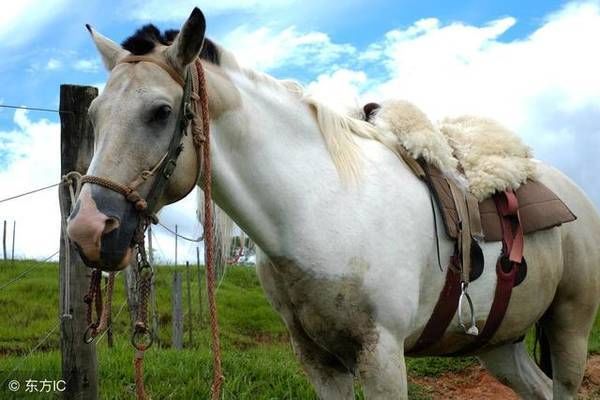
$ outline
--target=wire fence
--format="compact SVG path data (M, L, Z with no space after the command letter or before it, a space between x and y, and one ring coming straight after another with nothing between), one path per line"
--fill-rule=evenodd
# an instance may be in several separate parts
M57 183L46 186L26 192L6 198L2 199L0 199L0 203L4 203L4 202L22 197L29 195L55 187L60 185L63 183L62 181Z
M56 251L56 252L42 260L38 263L35 263L34 265L22 272L14 278L5 283L1 285L0 286L0 290L2 290L7 287L14 283L19 281L25 277L34 270L36 269L45 262L46 262L58 254L59 254L59 250Z
M4 198L0 199L0 204L34 194L40 192L63 185L67 183L63 179L59 182L37 188L17 194ZM203 235L199 235L198 237L194 238L188 237L190 236L180 234L173 229L163 223L159 221L158 225L167 232L177 237L189 242L194 243L198 243L203 241ZM43 262L47 261L58 254L58 251L48 258L47 258L42 261ZM153 237L157 243L158 242L157 235L152 232ZM160 252L166 260L166 254L161 248ZM0 291L3 287L5 286L0 286Z
M37 350L50 338L53 333L57 331L61 324L60 319L42 338L35 346L31 348L29 352L23 357L21 359L17 365L13 368L7 376L2 379L2 385L7 380L11 378L12 374L18 371L32 355Z
M47 327L52 324L51 328L37 339L35 333L32 337L32 348L19 350L23 354L15 358L11 363L13 368L6 377L1 377L0 382L5 383L14 373L27 366L28 361L32 360L33 356L44 351L43 346L48 343L54 343L55 335L59 333L62 319L53 324L53 318L49 318ZM58 255L61 250L57 250L50 255L34 263L30 266L28 265L15 276L0 284L0 292L20 282L29 277L45 263ZM55 188L61 189L68 183L63 177L61 181L11 195L0 199L0 205L12 201L17 201L24 197ZM200 229L199 223L194 229L193 236L181 234L174 229L159 221L160 228L175 237L191 243L198 243L203 241L203 235L199 235ZM73 114L72 112L48 108L31 107L0 104L0 108L18 109L22 110ZM118 326L122 326L123 321L119 319L130 302L129 293L122 302L113 317L109 329L116 325L112 324L118 320L122 323ZM161 255L163 259L167 260L166 247L161 245L156 232L151 232L156 248ZM196 313L193 309L187 309L181 317L183 324ZM108 328L96 339L96 343L100 343L106 335L110 338ZM202 324L203 302L201 294L199 302L200 325ZM188 253L194 252L195 259L196 245L192 249L188 248ZM202 280L198 274L197 285L201 284ZM196 294L193 295L194 303L196 303ZM106 294L106 285L102 292Z
M45 108L34 107L24 106L9 105L5 104L0 104L0 108L17 109L21 109L31 111L51 112L56 113L75 114L71 111L61 110Z
M197 238L192 238L180 234L174 230L173 230L159 221L158 224L160 226L168 232L184 240L191 242L198 243L203 241L204 239L203 235L202 235Z

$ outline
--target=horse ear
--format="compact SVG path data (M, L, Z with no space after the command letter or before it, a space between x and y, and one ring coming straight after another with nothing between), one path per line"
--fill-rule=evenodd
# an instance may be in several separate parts
M102 58L104 64L109 71L112 70L119 60L129 53L116 43L97 32L88 24L86 24L86 27L90 33L95 44Z
M206 27L206 23L205 18L202 12L199 8L195 7L187 21L184 24L172 45L167 49L166 54L172 64L177 68L182 70L198 56L203 45Z

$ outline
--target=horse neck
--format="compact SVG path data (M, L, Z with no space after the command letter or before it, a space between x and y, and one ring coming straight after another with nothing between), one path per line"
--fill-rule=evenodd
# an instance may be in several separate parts
M267 254L286 254L285 244L310 217L308 207L317 197L321 200L334 194L342 184L325 146L312 110L295 95L282 88L270 87L271 83L254 82L244 76L233 76L229 82L224 82L221 77L213 77L209 72L207 79L215 78L222 85L221 89L229 92L228 98L233 100L228 110L212 120L212 142L213 198ZM228 83L233 83L237 95L231 95L232 87Z

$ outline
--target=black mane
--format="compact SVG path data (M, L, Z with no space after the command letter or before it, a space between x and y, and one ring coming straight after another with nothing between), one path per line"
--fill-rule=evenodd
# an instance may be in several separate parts
M170 45L175 39L179 32L178 30L167 30L162 33L154 24L148 24L140 28L131 36L122 42L122 47L135 55L144 55L149 53L155 48L157 44ZM220 56L217 46L209 39L205 38L201 53L199 57L218 66L220 63Z

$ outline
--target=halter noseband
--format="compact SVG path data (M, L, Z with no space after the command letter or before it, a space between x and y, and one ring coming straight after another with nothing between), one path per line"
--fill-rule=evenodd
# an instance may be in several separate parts
M154 57L129 55L118 62L127 63L149 62L158 66L183 88L183 95L176 126L167 151L154 167L143 171L131 182L125 185L104 177L85 175L81 178L81 184L89 183L98 185L122 194L126 200L132 203L137 211L156 224L158 218L153 214L159 198L163 192L176 166L178 158L183 149L182 138L186 135L190 122L192 122L192 136L198 162L198 167L194 183L185 195L192 190L197 181L202 160L202 154L201 147L206 139L207 121L208 117L206 104L207 98L202 66L199 60L196 60L194 65L186 70L185 79L170 65ZM137 190L146 180L155 175L156 177L145 200Z

